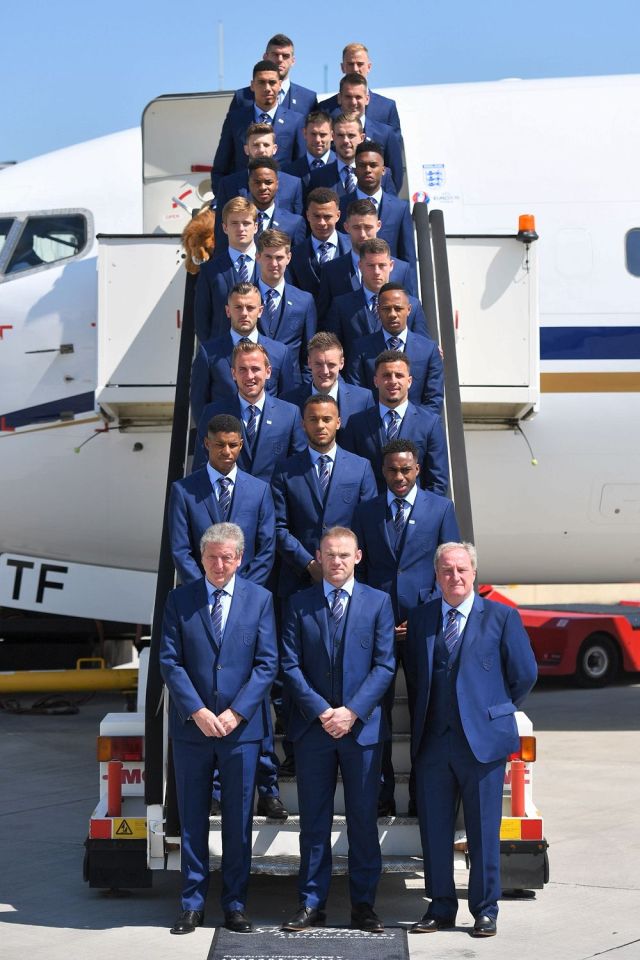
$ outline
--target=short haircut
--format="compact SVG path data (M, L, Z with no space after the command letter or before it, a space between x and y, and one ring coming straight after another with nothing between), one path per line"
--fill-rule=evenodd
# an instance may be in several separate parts
M279 173L279 164L273 157L261 157L249 160L247 167L249 177L253 171L263 168L266 168L271 170L277 174Z
M351 42L344 47L342 52L342 56L343 62L349 53L355 53L359 51L363 51L369 57L369 52L367 47L363 44L358 42Z
M337 402L334 398L327 394L323 394L313 394L306 399L303 406L303 416L308 407L324 404L329 404L334 406L338 414L339 410Z
M416 444L410 440L397 438L386 443L382 448L380 454L383 466L386 457L394 454L403 453L411 453L416 461L419 462L419 450Z
M207 544L212 543L219 544L229 542L235 543L236 557L243 553L245 543L243 531L236 523L222 522L210 526L205 530L200 540L200 552L204 554L204 549Z
M252 294L257 294L260 300L261 296L259 288L255 285L249 282L237 282L229 291L227 297L227 304L233 295L237 295L246 296Z
M361 118L356 114L342 112L333 118L332 123L333 128L340 124L351 123L356 123L362 133L363 128Z
M265 230L257 237L256 244L256 248L259 253L263 252L265 248L275 248L286 247L289 251L291 247L291 239L289 235L283 231L269 228Z
M360 260L366 254L383 254L391 258L391 253L389 244L384 239L377 237L366 240L360 245L359 256Z
M379 298L383 293L397 291L404 293L408 300L408 295L406 290L402 284L390 281L381 287L378 293Z
M396 350L383 350L375 359L374 366L376 373L380 365L387 363L401 362L405 364L410 372L410 361L406 354L402 351Z
M437 571L442 555L452 549L462 549L467 552L473 571L477 570L477 552L475 546L469 542L455 542L451 541L439 545L436 550L434 557L434 566Z
M251 136L260 136L271 135L275 139L275 132L271 123L255 122L249 125L245 133L245 142L246 144Z
M264 59L257 62L254 66L252 72L252 78L255 78L256 74L262 72L273 72L278 73L278 67L276 63L268 59Z
M341 78L339 88L342 93L344 85L353 85L362 86L366 89L368 89L368 85L366 77L356 73L347 73Z
M253 220L257 220L258 211L253 202L245 197L237 196L229 200L224 206L222 212L222 220L225 225L230 214L237 213L245 213L250 216Z
M239 419L230 414L217 414L208 421L207 428L207 435L213 435L219 433L236 433L242 438L242 425Z
M376 153L384 160L384 149L381 144L370 140L365 140L357 145L355 153L356 158L363 153Z
M347 207L345 219L348 219L353 216L369 216L374 215L378 221L379 217L378 212L376 207L370 199L359 199L349 203Z
M268 41L266 46L266 50L272 47L289 47L294 48L294 44L291 39L282 33L278 33L271 37Z
M304 122L304 127L314 124L322 124L326 123L331 125L332 119L329 113L320 109L312 111L306 115Z
M264 358L266 366L270 367L270 360L267 352L264 346L257 342L240 340L233 348L231 359L231 364L232 368L235 367L236 360L241 356L250 353L261 353Z
M340 526L333 526L326 530L322 535L320 541L320 547L326 539L342 537L351 539L354 543L357 550L359 547L357 536L354 531L346 527Z
M339 198L337 193L332 189L324 187L317 187L308 192L305 202L305 209L308 209L311 203L324 204L335 202L339 207Z
M342 356L344 351L341 343L336 335L327 331L319 331L308 341L307 350L308 355L313 350L323 350L338 349Z

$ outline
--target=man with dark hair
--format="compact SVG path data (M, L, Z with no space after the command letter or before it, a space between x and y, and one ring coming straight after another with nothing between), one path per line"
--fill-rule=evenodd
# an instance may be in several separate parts
M352 526L362 550L362 561L357 573L361 580L391 596L396 627L396 654L398 662L404 663L404 638L408 611L430 598L435 585L433 558L438 544L459 538L459 532L453 504L448 498L420 489L417 483L420 471L417 446L411 440L395 439L381 448L382 472L386 486L386 490L373 500L357 505ZM390 741L385 744L378 812L380 816L396 815L394 796L395 780ZM386 693L385 704L388 721L391 727L394 690L393 684ZM415 792L413 776L410 781L410 815L415 815Z
M320 287L320 278L325 266L350 251L351 242L348 236L335 230L340 215L337 195L333 190L318 187L309 192L306 198L306 217L311 233L293 252L288 271L295 285L317 297Z
M303 131L307 152L296 160L284 164L283 169L288 173L301 179L305 193L308 189L312 171L320 169L335 160L335 155L332 149L332 132L331 117L323 111L316 110L309 113L305 119Z
M233 349L240 342L247 342L262 346L269 357L270 374L264 386L269 395L278 396L292 389L296 382L293 359L287 346L262 335L258 329L258 321L263 310L260 292L257 287L249 283L237 283L230 289L225 306L227 319L230 330L200 344L192 368L190 398L194 422L198 422L206 405L218 401L224 401L235 395L235 383L231 370Z
M422 405L436 414L440 414L443 402L444 380L443 364L437 344L429 338L414 333L407 328L411 307L410 300L401 284L390 282L381 287L378 296L378 313L382 329L354 341L346 376L350 382L374 391L375 359L383 350L398 350L405 353L410 360L412 381L409 393L409 400L416 405Z
M277 202L277 195L279 179L279 165L273 158L265 157L249 161L248 169L248 185L250 198L257 208L257 238L264 230L271 229L280 230L288 234L292 246L303 242L306 236L306 225L303 218L280 207Z
M356 172L356 189L341 198L340 207L343 216L352 201L358 199L369 199L376 207L381 226L377 235L388 242L393 256L397 256L408 262L415 270L416 254L413 225L408 201L402 200L396 196L384 193L381 184L385 168L384 151L380 143L365 141L356 148L355 166Z
M332 120L333 147L336 157L332 162L311 172L308 189L319 187L328 187L335 190L339 197L354 190L356 185L355 158L356 147L365 139L363 125L358 115L339 113ZM390 171L385 168L381 185L384 192L395 194L396 190Z
M301 155L305 148L302 130L304 120L301 114L278 105L281 81L277 64L265 59L255 64L252 73L251 90L254 96L254 104L232 107L225 118L212 167L212 186L215 194L221 177L247 166L247 156L244 149L246 131L250 124L256 122L271 123L274 129L280 161L292 160Z
M359 268L363 283L356 291L338 296L334 299L322 323L326 329L336 334L343 345L348 362L350 362L354 344L359 339L380 329L381 325L379 313L379 292L389 281L394 262L391 256L388 244L381 237L363 242L360 246L359 255ZM428 336L426 320L420 301L413 297L409 297L410 309L407 319L407 325L413 332L424 337Z
M400 132L400 121L395 101L379 94L369 89L369 102L367 106L367 115L371 120L378 121L392 127L399 136ZM358 74L368 79L372 66L367 48L364 44L357 42L346 44L343 50L340 68L344 74ZM338 97L335 95L321 102L321 108L333 113L338 107Z
M286 109L295 111L305 116L311 111L317 108L316 92L292 82L289 77L290 70L295 63L294 46L293 41L286 35L279 33L271 37L267 43L264 58L276 64L281 82L281 86L277 102ZM253 91L249 86L236 91L230 109L240 106L251 105L254 101Z
M217 401L206 406L200 416L193 465L195 470L203 462L206 431L210 418L220 413L228 413L236 417L241 423L243 444L239 456L239 466L253 476L269 482L277 461L305 448L306 442L302 429L299 410L292 404L265 393L265 385L271 373L268 356L263 344L244 341L239 341L234 348L231 360L231 370L236 389Z
M377 407L366 410L351 417L343 438L345 448L370 461L373 466L379 494L386 490L386 482L382 473L381 450L385 443L397 438L411 440L417 445L420 470L420 485L434 493L446 495L448 487L448 461L446 441L440 418L424 408L416 406L408 401L408 394L411 384L410 363L406 354L396 351L384 351L377 357L374 384L378 390L379 400Z

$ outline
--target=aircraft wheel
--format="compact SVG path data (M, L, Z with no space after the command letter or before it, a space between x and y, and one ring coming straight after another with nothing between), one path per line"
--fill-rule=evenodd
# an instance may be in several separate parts
M585 687L602 687L609 683L617 675L619 658L617 647L610 636L600 633L595 633L585 639L579 651L576 669L576 678L579 685Z

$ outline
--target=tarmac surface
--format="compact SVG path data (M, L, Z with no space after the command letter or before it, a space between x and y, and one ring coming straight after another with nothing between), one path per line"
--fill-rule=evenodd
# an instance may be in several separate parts
M532 901L502 901L496 938L479 941L468 936L472 921L463 898L456 930L408 938L411 960L434 957L438 960L584 960L604 956L613 960L640 960L640 678L636 675L603 690L579 690L564 682L546 680L530 697L526 706L538 739L538 758L534 773L534 798L544 817L551 868L551 881ZM206 960L220 912L217 901L219 877L212 878L206 926L184 938L168 934L178 908L179 875L154 874L154 887L118 899L90 889L82 880L83 842L99 790L95 742L100 716L119 707L118 695L99 695L71 716L0 715L0 959L5 960L181 960ZM376 909L388 925L409 925L427 909L421 878L388 875L381 880ZM297 901L294 877L254 877L247 910L257 925L277 925L293 912ZM328 924L347 925L349 902L345 878L334 878L328 910ZM312 957L319 952L310 942L306 951L301 943L300 955ZM36 698L23 696L20 701L26 706Z

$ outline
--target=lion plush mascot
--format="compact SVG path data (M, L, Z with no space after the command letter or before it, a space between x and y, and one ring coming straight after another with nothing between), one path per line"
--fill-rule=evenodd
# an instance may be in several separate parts
M182 234L182 243L185 253L185 269L192 274L197 274L201 264L209 260L213 254L214 246L214 233L215 213L207 204L198 213L185 227Z

